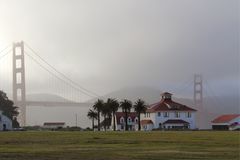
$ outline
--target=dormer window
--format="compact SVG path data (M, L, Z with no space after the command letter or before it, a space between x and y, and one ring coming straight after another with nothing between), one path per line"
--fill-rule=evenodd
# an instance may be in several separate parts
M135 123L138 123L138 118L136 116L135 121Z
M128 120L129 123L133 122L132 121L131 117L129 117Z
M120 119L120 123L124 123L124 118L122 116Z

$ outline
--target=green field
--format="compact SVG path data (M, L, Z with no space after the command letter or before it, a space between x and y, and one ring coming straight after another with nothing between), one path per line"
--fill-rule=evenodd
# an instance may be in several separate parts
M85 160L128 160L132 159L139 160L144 159L151 160L175 160L186 159L229 160L239 160L240 144L240 132L225 132L201 131L171 132L164 131L160 132L0 132L0 160L62 160L84 159Z

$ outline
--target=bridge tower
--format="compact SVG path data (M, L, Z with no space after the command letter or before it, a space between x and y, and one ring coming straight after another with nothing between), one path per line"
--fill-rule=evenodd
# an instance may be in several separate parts
M25 70L24 51L24 43L22 40L21 42L13 43L13 68L12 66L13 72L13 82L12 86L13 92L13 100L16 106L19 107L19 113L18 120L21 126L25 126L26 124L26 95L25 76Z
M202 108L203 104L203 90L202 79L202 75L195 74L194 77L194 104L197 105L197 106Z
M198 74L195 74L194 77L194 104L197 109L197 113L196 118L197 123L196 124L199 129L201 129L205 128L205 123L206 119L203 108L203 80L202 75Z

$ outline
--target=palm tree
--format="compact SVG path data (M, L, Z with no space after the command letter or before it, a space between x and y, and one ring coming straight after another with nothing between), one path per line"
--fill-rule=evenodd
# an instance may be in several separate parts
M108 126L108 128L111 120L111 109L109 104L108 103L104 103L104 104L103 108L101 112L103 117L104 117L104 119L102 123L104 127L105 132L106 131L106 127Z
M115 116L117 111L119 107L119 104L117 100L116 99L108 98L107 102L106 103L107 107L108 105L112 114L113 120L113 130L116 131Z
M94 111L90 109L91 110L89 110L87 115L89 119L92 119L92 128L94 132L94 120L97 119L97 112Z
M140 115L141 113L145 113L147 108L146 109L146 105L144 101L140 99L139 99L135 102L134 107L134 109L137 114L138 118L138 130L140 131L141 130L140 119Z
M97 117L98 127L98 131L100 131L100 114L102 110L104 105L104 101L99 99L94 103L93 107L94 109L97 113Z
M132 106L132 102L130 100L124 99L121 103L120 101L120 106L122 109L122 110L125 114L125 130L128 131L128 121L127 123L128 114L131 110Z

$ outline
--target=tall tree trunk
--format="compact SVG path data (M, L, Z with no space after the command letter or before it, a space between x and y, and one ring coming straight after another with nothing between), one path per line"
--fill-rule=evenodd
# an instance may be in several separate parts
M94 117L92 120L92 128L94 132Z
M98 131L100 131L100 112L98 110Z
M106 131L106 116L104 116L104 122L103 120L104 124L103 122L104 126L104 130Z
M140 113L138 113L138 131L142 130L141 129L140 118Z
M113 112L113 127L114 131L116 131L115 118L115 112Z
M128 115L126 111L125 112L125 131L128 131L128 127L127 116Z

